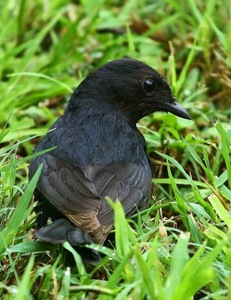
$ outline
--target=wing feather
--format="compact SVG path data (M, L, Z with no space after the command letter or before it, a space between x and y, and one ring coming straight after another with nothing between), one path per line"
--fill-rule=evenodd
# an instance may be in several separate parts
M132 214L137 207L139 208L146 204L150 197L151 191L151 171L148 165L140 165L130 162L125 162L117 164L105 166L75 166L71 165L65 161L50 154L47 154L42 157L43 169L37 188L41 194L57 208L61 212L67 216L73 224L90 234L93 240L102 244L113 224L114 216L113 210L104 197L107 196L113 200L119 199L123 205L126 216Z

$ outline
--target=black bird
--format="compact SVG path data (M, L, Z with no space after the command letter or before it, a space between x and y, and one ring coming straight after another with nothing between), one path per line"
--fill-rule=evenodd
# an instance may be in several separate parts
M147 115L156 111L170 112L182 118L191 119L190 115L175 99L167 82L158 72L140 61L125 58L108 62L86 78L78 87L73 94L63 115L56 121L47 134L37 147L36 152L56 146L54 150L33 159L30 165L29 174L30 179L42 162L43 168L35 193L35 198L40 203L35 210L40 213L37 218L38 228L42 227L36 234L39 239L55 243L60 243L66 240L74 247L93 242L103 244L113 224L113 210L105 199L106 195L113 200L119 199L124 207L125 214L129 216L137 210L143 209L147 204L151 196L152 174L150 162L146 152L146 144L143 136L136 127L138 120ZM97 253L93 251L93 261L99 258ZM50 225L46 225L49 218L54 222Z

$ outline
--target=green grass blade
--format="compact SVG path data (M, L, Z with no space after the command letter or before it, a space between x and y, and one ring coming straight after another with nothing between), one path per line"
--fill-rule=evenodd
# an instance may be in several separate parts
M29 183L23 195L22 196L20 201L9 221L6 228L4 228L0 234L0 254L2 254L5 250L13 241L14 237L22 223L24 222L28 215L30 211L28 208L30 202L32 198L33 193L40 175L42 167L42 165L40 165L40 166L36 172L32 179Z

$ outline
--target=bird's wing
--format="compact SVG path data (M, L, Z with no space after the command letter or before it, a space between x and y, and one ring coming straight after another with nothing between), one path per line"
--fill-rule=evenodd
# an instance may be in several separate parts
M106 237L113 223L114 217L113 210L104 197L108 196L111 200L120 199L126 215L132 214L136 207L141 207L145 205L149 199L151 191L151 172L148 166L139 165L132 163L123 163L106 166L85 166L78 167L69 164L65 161L50 154L45 154L42 159L43 165L42 173L37 188L42 195L60 211L70 219L72 223L89 234L95 242L102 243Z

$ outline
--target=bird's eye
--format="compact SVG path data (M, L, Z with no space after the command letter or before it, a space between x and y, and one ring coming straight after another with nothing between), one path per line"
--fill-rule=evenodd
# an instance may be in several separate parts
M150 94L156 90L156 84L153 80L149 79L145 81L142 83L142 84L144 91L148 94Z

